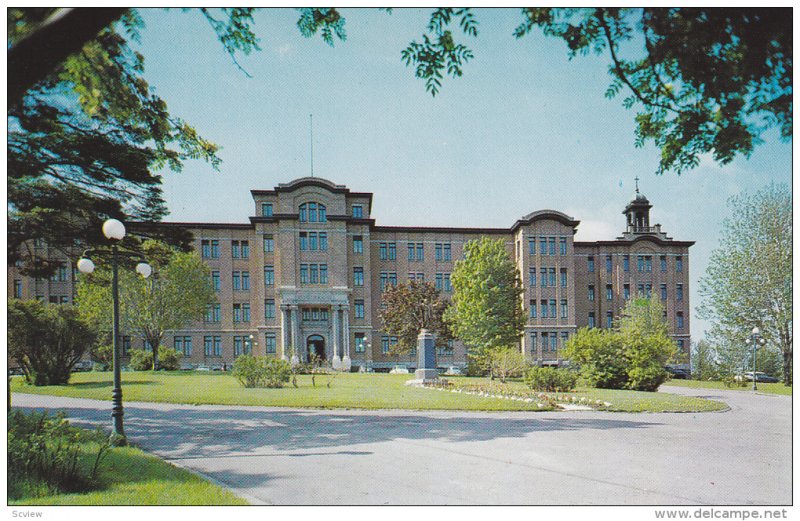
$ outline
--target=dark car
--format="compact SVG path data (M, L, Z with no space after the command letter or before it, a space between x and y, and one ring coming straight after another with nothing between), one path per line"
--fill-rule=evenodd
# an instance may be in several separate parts
M676 379L690 379L691 375L689 371L683 368L669 367L669 366L664 368L670 373L671 378Z
M777 383L781 380L762 372L755 372L755 376L756 382L771 383ZM736 378L737 381L753 381L753 372L746 372L741 375L737 375Z

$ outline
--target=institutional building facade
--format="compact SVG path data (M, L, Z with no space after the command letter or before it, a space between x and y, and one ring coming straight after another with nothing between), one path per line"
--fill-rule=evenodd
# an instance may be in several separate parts
M389 351L397 339L382 331L379 313L382 292L390 285L409 280L432 282L446 296L452 295L451 275L466 242L483 237L502 239L518 267L524 287L523 306L528 320L519 346L526 356L543 365L559 365L565 341L581 327L611 328L629 297L657 293L663 301L671 336L684 352L690 344L689 249L693 242L673 240L649 220L650 203L640 192L624 209L625 231L614 241L580 242L573 239L580 221L555 210L539 210L524 216L508 228L475 228L380 226L372 217L373 193L357 192L318 177L306 177L266 190L251 190L255 211L248 223L158 223L190 231L197 251L210 269L218 300L209 305L204 319L166 336L165 344L183 352L185 366L223 367L244 353L282 357L317 355L344 369L384 370L397 365L415 368L415 356L394 357ZM9 297L38 298L54 303L73 302L76 259L63 259L62 266L50 280L21 277L14 267L9 268ZM466 346L456 341L437 350L437 364L441 367L466 365ZM143 339L124 336L123 351L145 347ZM50 255L45 244L36 244L42 255Z

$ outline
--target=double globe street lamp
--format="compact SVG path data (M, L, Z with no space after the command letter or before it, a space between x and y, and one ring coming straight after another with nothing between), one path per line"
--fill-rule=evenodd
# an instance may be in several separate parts
M758 345L765 346L765 339L760 335L760 331L758 327L754 327L751 333L751 337L747 341L747 343L752 344L752 350L753 348L752 357L752 369L753 391L755 392L757 389L756 360L756 351Z
M115 444L121 446L126 444L126 437L124 433L123 422L124 410L123 412L121 383L119 317L118 270L118 263L120 256L130 259L139 261L136 266L135 271L144 278L148 278L152 272L152 268L141 255L130 252L120 252L117 243L125 237L126 231L123 223L115 219L109 219L104 222L102 229L104 236L111 241L112 282L113 320L112 340L113 348L113 380L112 403L112 416L114 423L113 439ZM89 274L94 271L95 265L90 256L106 254L107 251L93 249L85 251L77 263L78 270L82 273Z

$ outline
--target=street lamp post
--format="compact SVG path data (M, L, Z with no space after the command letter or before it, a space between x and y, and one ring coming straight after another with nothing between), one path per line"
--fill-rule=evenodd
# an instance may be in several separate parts
M114 425L113 437L115 445L122 446L127 444L123 423L124 411L122 401L121 378L121 364L119 320L118 262L119 253L117 242L123 239L126 233L124 225L116 219L109 219L103 223L102 231L106 238L113 241L111 248L112 272L112 314L113 326L112 333L113 355L113 379L112 402L112 414ZM78 270L85 274L91 274L95 268L94 262L88 256L92 250L87 250L77 264ZM150 276L152 269L150 265L143 261L137 264L135 271L145 278Z
M757 345L765 345L765 340L761 337L759 328L755 326L751 332L751 337L749 341L752 345L752 364L753 368L752 372L753 386L753 392L757 392L756 361L756 355Z

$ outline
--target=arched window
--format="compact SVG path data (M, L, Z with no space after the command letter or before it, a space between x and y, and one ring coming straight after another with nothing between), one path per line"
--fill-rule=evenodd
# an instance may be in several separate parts
M299 205L299 218L300 222L327 222L326 206L320 203L314 202L310 202Z

